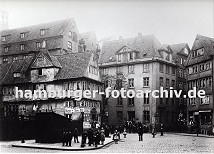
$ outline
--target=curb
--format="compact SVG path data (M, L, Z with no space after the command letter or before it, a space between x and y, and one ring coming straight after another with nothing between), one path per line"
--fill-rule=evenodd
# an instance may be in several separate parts
M212 138L214 138L214 136L209 136L203 135L203 136L199 134L198 136L195 134L185 134L175 133L175 135L187 136L198 137Z
M79 148L73 149L75 148L71 149L63 148L58 147L60 148L54 147L48 147L34 146L22 145L12 144L12 147L27 148L42 149L51 150L55 150L70 151L80 151L93 150L100 149L104 147L113 143L115 142L113 141L111 141L107 143L98 147L88 148Z

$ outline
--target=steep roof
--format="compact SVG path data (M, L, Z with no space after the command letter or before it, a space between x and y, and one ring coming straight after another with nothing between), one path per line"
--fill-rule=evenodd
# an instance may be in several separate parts
M147 35L145 36L139 36L130 38L122 39L111 41L107 41L103 43L102 49L100 55L100 59L99 63L105 63L109 62L109 59L111 59L111 61L116 61L116 55L115 57L116 52L124 46L127 46L134 50L139 51L139 58L147 58L157 56L157 57L161 57L161 56L158 51L159 49L164 50L161 44L154 35ZM145 56L142 54L147 53Z
M55 49L60 48L63 46L61 42L59 37L63 37L62 36L68 28L69 27L73 27L69 24L75 23L74 19L65 19L63 20L62 20L46 23L24 27L12 29L8 29L6 30L0 31L0 35L2 36L6 36L9 38L5 40L7 41L0 41L0 46L1 44L0 51L0 55L9 55L14 54L27 53L30 51L38 51L37 47L35 42L41 42L41 40L47 40L47 41L51 39L52 40L48 42L47 47L49 49ZM46 29L47 31L45 35L40 35L40 30L42 29ZM20 33L26 33L26 37L24 38L20 38ZM20 46L21 44L25 44L25 48L24 50L20 50ZM4 52L4 47L7 47L5 46L9 46L9 50L8 52Z
M54 56L50 56L50 60L51 62L56 61L53 63L57 63L57 65L60 65L60 69L56 76L55 75L55 80L69 79L74 78L83 77L87 77L86 71L90 61L92 54L92 52L86 52L82 53L75 53L62 55ZM18 78L14 78L13 73L16 72L22 72L26 74L27 71L30 66L34 61L36 57L36 55L33 57L29 57L26 59L18 60L11 63L5 64L0 65L0 70L4 73L1 73L2 84L11 84L24 83L31 82L30 76L26 75L23 77ZM4 67L8 69L4 70Z
M82 77L86 76L86 71L90 61L92 54L92 52L86 52L82 53L76 53L63 55L57 56L56 57L60 63L62 67L58 73L55 78L56 80L65 79L73 78Z
M187 54L184 53L183 49L189 45L186 43L180 43L178 44L173 44L169 45L169 47L172 51L174 55L175 54L179 53L187 55Z
M20 42L28 40L38 39L55 36L59 35L63 35L63 34L65 30L69 24L69 23L74 22L74 19L70 19L70 18L68 19L60 20L52 22L44 23L41 24L24 27L12 29L8 29L6 30L0 31L0 35L3 36L8 36L9 34L9 38L8 41L1 42L0 44L5 44L17 42ZM46 35L40 35L40 29L44 29L48 30ZM23 38L20 38L20 33L26 33L27 37Z
M211 57L209 56L214 55L214 39L212 38L211 38L204 36L197 34L199 35L197 35L191 50L190 54L189 54L185 65L187 66L202 62L207 60L211 58ZM201 56L194 58L192 58L192 52L198 49L201 49L199 48L204 48L204 54Z

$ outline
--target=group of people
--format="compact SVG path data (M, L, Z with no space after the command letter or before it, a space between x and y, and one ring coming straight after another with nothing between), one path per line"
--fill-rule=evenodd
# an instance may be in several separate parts
M73 132L71 131L64 131L62 137L62 144L63 142L62 146L71 146L72 139L74 138L74 143L79 143L78 137L79 133L78 129L76 127Z
M101 129L99 128L95 128L93 129L92 128L88 129L89 130L83 132L82 135L81 147L85 147L87 143L90 147L92 145L96 147L100 144L104 144L105 138L105 131L102 127ZM73 132L69 131L67 131L63 132L62 139L62 146L71 146L72 140L74 137L74 143L79 143L78 137L79 133L78 129L76 127Z

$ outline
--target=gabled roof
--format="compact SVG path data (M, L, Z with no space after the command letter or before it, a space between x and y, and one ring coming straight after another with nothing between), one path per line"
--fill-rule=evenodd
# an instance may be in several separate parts
M74 22L74 19L70 19L70 18L68 19L60 20L52 22L44 23L36 25L33 25L25 27L17 28L13 29L9 29L1 31L0 30L0 35L3 36L9 36L9 40L4 42L1 41L0 44L5 44L17 42L20 42L28 40L38 39L55 36L62 35L65 31L68 25L72 22ZM48 33L42 36L40 34L40 29L46 29ZM25 38L20 38L20 33L27 33Z
M112 63L112 61L116 61L116 52L120 49L125 45L129 47L134 50L139 51L139 58L146 58L155 57L153 56L161 57L161 56L158 51L159 50L164 50L161 44L154 35L147 35L145 36L140 36L129 38L111 41L107 41L103 43L102 50L101 50L99 63L108 63L110 58ZM145 53L145 57L144 55Z
M211 55L214 55L214 39L212 38L211 38L204 36L197 34L199 35L197 35L191 50L190 54L189 54L185 65L187 66L202 62L207 60L211 58ZM192 52L198 49L201 49L199 48L204 48L204 53L203 55L198 57L192 58Z
M184 49L189 45L186 43L181 43L177 44L172 44L168 46L169 48L169 50L170 48L174 55L175 54L180 53L186 55L186 56L188 55L184 53Z
M92 54L92 52L86 52L82 53L78 53L68 54L57 56L56 57L57 59L60 63L62 67L59 71L55 78L56 80L65 79L75 78L82 77L86 77L86 74L87 68L89 64Z
M61 39L69 27L72 31L72 23L75 23L74 19L65 19L63 20L62 20L46 23L24 27L13 29L9 29L1 31L0 30L0 35L3 36L8 36L8 40L4 42L0 41L0 55L6 55L17 54L28 53L29 51L33 51L38 52L38 50L36 46L36 42L40 42L44 40L48 40L47 48L48 50L62 48L63 44L61 43ZM45 35L40 35L40 30L42 29L46 29L47 31ZM20 38L20 33L26 33L26 37L24 38ZM24 50L20 50L20 45L22 44L26 45ZM4 47L7 47L5 46L9 46L9 50L8 52L4 52Z
M83 53L74 53L62 55L54 56L50 56L50 59L53 63L53 60L57 62L60 67L59 71L56 76L54 80L59 80L76 78L83 77L87 77L87 69L91 59L93 53L91 52L85 52ZM1 74L0 78L2 82L2 84L11 84L24 83L31 82L30 76L28 74L30 69L29 69L32 64L35 60L37 56L36 55L33 57L29 57L25 59L14 61L12 63L4 64L0 65ZM25 76L18 78L14 78L13 73L15 72L20 72L24 74L25 74Z
M126 45L125 45L117 51L116 54L125 53L133 51L138 52L138 51L132 49ZM126 48L126 51L123 51L124 48Z

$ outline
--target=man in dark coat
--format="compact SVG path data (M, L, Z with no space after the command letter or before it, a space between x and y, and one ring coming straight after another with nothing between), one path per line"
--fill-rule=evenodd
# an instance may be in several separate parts
M68 146L71 146L71 144L73 136L71 131L69 132L68 133Z
M64 131L62 135L62 146L65 146L66 144L66 132Z
M138 129L139 141L143 141L143 127L141 125Z
M74 139L75 144L76 142L79 143L78 138L78 136L79 132L77 128L74 129L74 135L73 133Z
M163 136L163 126L162 122L160 126L161 136Z
M93 130L90 128L88 131L88 141L89 139L88 143L90 147L92 143L93 145Z

